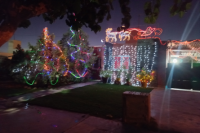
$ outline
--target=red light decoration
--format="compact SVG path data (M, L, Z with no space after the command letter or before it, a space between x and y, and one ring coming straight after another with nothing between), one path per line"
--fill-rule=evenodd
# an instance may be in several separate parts
M65 73L64 72L63 76L66 76L68 72L69 68L69 66L66 60L67 59L64 55L61 49L59 49L61 48L56 45L58 44L55 44L52 40L52 39L48 34L48 29L46 26L43 30L44 36L44 41L45 47L48 49L44 51L45 61L44 65L44 69L48 71L50 70L50 66L48 65L51 59L49 57L51 54L51 50L49 50L54 48L54 47L59 50L60 54L60 55L56 60L55 62L54 60L55 67L57 70L58 71L60 67L58 64L59 64L60 57L61 58L65 60L65 62L67 69Z
M123 37L124 38L123 41L127 40L128 42L130 39L130 35L132 31L136 31L138 32L137 35L139 36L133 36L133 39L136 40L140 39L144 39L144 36L146 40L146 38L154 33L154 36L158 36L162 34L163 30L161 28L157 28L147 27L147 29L146 30L142 30L138 28L130 28L125 31L116 32L112 32L112 28L110 28L106 29L106 42L116 42L117 40L117 34L119 34L119 38L121 42ZM154 37L150 37L148 38L152 38Z
M189 56L195 60L198 61L200 61L200 59L196 59L198 58L192 55L194 54L192 54L194 51L199 54L200 54L199 49L200 51L200 39L195 39L197 40L189 41L180 41L172 40L172 41L168 43L168 47L170 52L172 55L176 55L176 53L172 51L173 46L174 47L177 47L181 45L184 45L191 49L191 52L189 52L188 51L187 56L179 56L179 58L184 58L188 56Z

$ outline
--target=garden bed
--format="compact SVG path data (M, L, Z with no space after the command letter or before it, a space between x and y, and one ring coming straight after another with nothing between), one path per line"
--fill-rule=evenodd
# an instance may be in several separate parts
M133 86L118 85L102 84L98 83L100 84L96 84L82 87L71 90L66 90L56 94L54 94L39 98L29 101L29 104L42 106L49 107L57 109L66 110L75 112L84 113L100 117L107 118L117 119L122 118L122 109L123 105L122 93L125 91L130 91L145 92L149 93L153 90L150 88L133 87Z

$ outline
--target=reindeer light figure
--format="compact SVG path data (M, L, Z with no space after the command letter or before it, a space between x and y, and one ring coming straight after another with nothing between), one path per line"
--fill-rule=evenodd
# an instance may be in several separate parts
M130 39L130 37L131 31L121 31L119 34L119 38L121 42L122 40L122 38L124 42L126 40L129 41ZM124 40L123 38L124 37Z
M108 43L110 38L112 43L114 40L116 42L117 41L116 34L117 36L118 32L111 32L112 30L112 28L108 28L107 30L106 28L106 43L107 41Z

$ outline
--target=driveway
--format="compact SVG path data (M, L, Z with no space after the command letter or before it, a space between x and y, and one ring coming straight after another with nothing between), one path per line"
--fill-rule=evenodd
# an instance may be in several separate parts
M160 128L164 130L181 132L190 133L199 133L200 131L200 92L184 91L176 90L172 90L154 89L151 94L151 116L156 119Z

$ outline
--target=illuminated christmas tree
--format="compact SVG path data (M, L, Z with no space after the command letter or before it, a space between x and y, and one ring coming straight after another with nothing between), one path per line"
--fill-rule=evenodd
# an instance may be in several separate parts
M24 74L24 78L27 84L32 85L38 83L34 81L41 81L46 84L48 83L48 81L53 85L55 85L58 81L59 77L64 75L66 76L68 72L68 64L66 60L65 53L63 53L62 49L59 47L53 42L54 36L55 35L48 35L48 29L44 27L42 35L39 39L38 42L35 46L30 45L29 48L30 48L29 53L30 59L27 63L26 70Z
M93 65L96 59L96 58L93 54L93 48L90 48L89 46L88 37L82 30L74 31L70 28L70 30L66 33L58 44L61 47L66 49L66 56L69 60L69 73L75 77L76 78L84 78L85 76L89 76L90 72L90 67L91 69Z
M60 76L61 78L62 83L64 78L73 81L76 79L83 79L87 76L89 76L90 69L93 65L96 57L92 55L93 51L93 48L89 48L89 44L87 40L87 35L80 30L76 32L71 29L63 38L58 45L53 42L54 38L54 35L48 35L48 29L44 28L41 36L38 40L36 46L29 45L28 56L24 62L20 63L20 65L16 66L16 69L13 69L13 72L20 72L20 78L22 74L25 82L30 85L41 83L41 82L45 84L51 83L51 85L55 85L59 80Z

